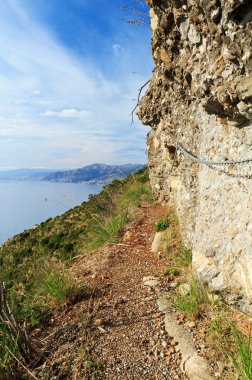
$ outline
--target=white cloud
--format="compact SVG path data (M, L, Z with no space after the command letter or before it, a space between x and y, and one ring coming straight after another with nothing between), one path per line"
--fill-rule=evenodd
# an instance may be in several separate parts
M68 118L73 119L86 118L93 115L93 112L85 110L79 110L72 108L68 108L70 109L64 109L59 111L55 111L47 110L46 111L41 113L40 115L42 116L49 117Z
M129 114L134 105L130 100L135 97L137 90L147 79L143 76L131 75L131 68L124 67L124 75L117 81L108 78L91 63L84 60L80 61L75 55L60 44L50 32L35 21L31 14L21 7L18 0L7 0L0 3L0 13L1 17L0 32L0 137L1 166L25 167L29 166L66 167L78 167L94 161L115 163L125 159L123 152L121 157L119 151L124 152L132 146L142 146L146 130L130 126ZM115 55L123 55L126 48L116 43L112 47ZM136 153L132 160L138 162L143 160L143 153Z

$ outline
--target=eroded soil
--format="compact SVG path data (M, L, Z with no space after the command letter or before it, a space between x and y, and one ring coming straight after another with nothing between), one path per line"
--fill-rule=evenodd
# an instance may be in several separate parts
M42 365L36 369L36 376L40 379L46 380L71 379L75 380L88 379L120 380L124 379L145 380L161 379L182 380L188 378L179 370L180 354L176 348L176 342L166 334L163 323L163 315L158 310L156 303L157 294L152 288L144 285L143 279L148 276L162 279L165 261L149 250L155 233L154 224L167 211L159 205L142 204L136 212L136 219L125 228L119 243L109 244L101 249L87 256L77 258L73 263L71 270L79 284L89 288L88 296L72 305L66 306L51 319L46 330L36 331L35 335L47 349L46 357Z

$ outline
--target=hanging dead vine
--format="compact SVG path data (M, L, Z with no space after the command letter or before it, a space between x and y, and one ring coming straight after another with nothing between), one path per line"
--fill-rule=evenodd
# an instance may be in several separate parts
M142 91L149 83L150 81L149 79L145 84L141 86L142 87L138 90L138 94L137 103L136 105L130 114L131 118L131 125L134 124L134 113L137 108L138 107L140 103L140 99Z

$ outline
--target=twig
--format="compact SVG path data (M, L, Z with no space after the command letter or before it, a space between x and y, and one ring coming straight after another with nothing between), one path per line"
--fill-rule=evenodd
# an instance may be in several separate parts
M18 364L22 366L25 370L33 379L38 380L39 380L24 364L14 355L8 347L7 348L7 349L9 353L18 363Z
M130 114L131 116L131 125L134 124L134 113L137 108L138 107L140 102L140 98L142 91L144 88L150 81L150 79L142 86L141 87L138 91L137 105L136 103L136 105Z
M9 305L7 298L7 289L4 283L0 288L0 320L7 325L10 332L16 337L19 349L24 359L33 358L37 356L37 352L31 344L25 330L20 328L17 322Z
M76 259L82 258L86 255L78 255L76 256L75 256L72 258L66 261L66 263L73 261Z
M119 246L129 247L130 245L129 244L115 243L108 243L108 245Z

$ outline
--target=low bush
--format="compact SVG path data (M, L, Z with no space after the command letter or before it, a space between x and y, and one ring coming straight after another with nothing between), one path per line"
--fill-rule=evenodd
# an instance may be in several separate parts
M169 225L168 217L167 215L158 220L155 224L155 229L157 232L166 230L167 229Z

